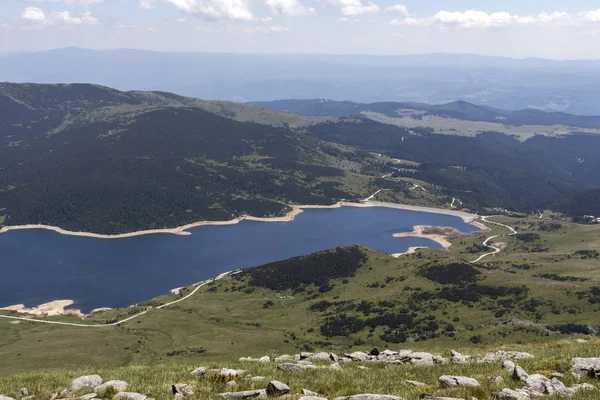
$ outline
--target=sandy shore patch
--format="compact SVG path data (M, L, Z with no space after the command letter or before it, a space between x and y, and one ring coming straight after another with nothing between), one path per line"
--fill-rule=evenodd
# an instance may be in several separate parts
M0 308L0 311L15 311L21 314L26 314L38 316L47 316L70 315L77 316L83 318L84 314L80 310L72 309L66 309L66 307L73 305L75 301L69 300L57 300L51 302L45 303L35 307L28 308L21 304Z
M396 233L392 235L395 237L417 237L429 239L435 241L441 245L447 250L451 246L451 242L448 239L449 236L459 236L465 234L454 228L448 227L426 226L418 225L414 227L412 232L408 232Z
M399 253L395 253L391 254L391 256L397 258L403 255L413 254L414 253L420 249L427 249L427 247L420 246L417 246L413 247L409 247L407 251L405 252Z

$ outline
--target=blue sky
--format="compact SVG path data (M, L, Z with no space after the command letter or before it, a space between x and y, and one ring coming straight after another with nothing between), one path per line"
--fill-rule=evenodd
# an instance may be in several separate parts
M233 0L0 0L0 51L28 51L73 46L101 49L125 47L166 51L210 51L276 53L410 54L439 52L488 54L515 57L580 58L600 58L600 2L586 0L556 1L525 0L517 1L467 0Z

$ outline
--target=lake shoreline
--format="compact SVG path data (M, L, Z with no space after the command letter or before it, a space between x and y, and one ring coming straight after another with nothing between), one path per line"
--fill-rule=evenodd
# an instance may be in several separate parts
M231 220L223 221L201 221L174 228L157 229L138 231L127 233L113 235L71 231L55 226L40 224L31 224L10 226L6 226L0 229L0 234L16 230L37 229L50 230L63 235L75 236L102 239L119 239L154 234L170 234L186 236L191 234L188 230L196 227L205 226L233 225L245 220L259 222L289 222L294 220L296 216L302 213L304 209L331 209L343 207L381 207L428 213L442 214L455 216L460 218L465 222L480 228L485 227L477 221L477 215L462 211L401 204L372 201L367 201L359 203L349 202L342 201L332 205L288 205L292 210L285 215L278 217L267 217L241 216Z

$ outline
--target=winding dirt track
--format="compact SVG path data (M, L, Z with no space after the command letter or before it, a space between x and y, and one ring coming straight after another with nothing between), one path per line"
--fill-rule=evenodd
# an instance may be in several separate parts
M477 263L483 259L489 256L499 253L501 249L490 244L489 243L490 241L499 237L508 236L513 236L517 234L517 231L513 228L507 225L500 223L487 220L494 216L482 216L481 219L485 222L503 227L508 229L512 232L508 234L497 235L489 237L482 243L485 246L493 250L493 251L482 255L475 260L470 263Z

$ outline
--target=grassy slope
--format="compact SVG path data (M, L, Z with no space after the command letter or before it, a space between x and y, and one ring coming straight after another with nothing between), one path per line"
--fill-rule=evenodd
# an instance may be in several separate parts
M525 284L530 292L518 302L510 296L490 297L485 295L477 302L453 302L436 299L414 303L414 294L457 286L437 283L417 272L430 262L440 267L456 259L473 260L478 254L463 253L467 247L482 240L483 235L454 238L451 253L425 249L417 254L396 259L367 249L368 261L353 277L331 279L332 289L324 293L319 292L316 285L306 285L305 290L294 295L292 290L273 290L249 284L251 276L244 274L225 279L201 289L196 295L171 307L157 310L121 326L93 329L42 325L23 322L15 324L0 320L0 374L56 368L73 368L86 366L113 367L133 364L197 362L231 360L233 356L258 356L266 354L300 351L307 345L316 349L324 347L335 351L372 346L420 349L445 349L471 346L473 336L480 336L480 346L494 347L524 343L542 347L565 338L561 335L548 336L536 325L593 324L599 306L588 301L589 290L598 284L597 259L565 258L578 250L600 248L600 228L563 223L563 230L547 233L531 228L542 235L540 241L551 250L543 253L530 253L519 239L505 237L499 240L508 243L506 250L478 268L481 274L477 284L518 288ZM330 302L349 301L393 302L390 313L396 314L405 307L417 313L418 327L423 327L431 317L441 326L433 338L405 344L386 343L381 337L387 328L379 325L370 335L369 328L344 336L324 337L320 330L330 312L333 319L340 314L332 307L325 311L310 311L307 307L323 300ZM111 310L91 317L89 321L101 323L136 310ZM533 276L546 273L582 277L587 281L563 282ZM520 229L540 221L532 219L520 220L502 217L501 221L516 224ZM363 319L378 315L373 309L369 315L350 309L346 314ZM140 306L156 305L178 297L171 295L155 299ZM449 323L455 326L455 337L450 337L442 332ZM290 262L298 268L305 268L312 258ZM512 267L525 262L536 265L535 269L525 270ZM426 334L417 334L413 329L408 336L425 338ZM65 321L74 321L75 317L58 317ZM490 234L501 233L503 228L495 228ZM204 354L194 353L199 348L207 349ZM506 310L502 317L495 316L499 310ZM172 351L181 351L177 356L167 356ZM501 322L513 320L518 323L506 325ZM565 261L555 262L556 256ZM265 309L268 301L274 303Z

